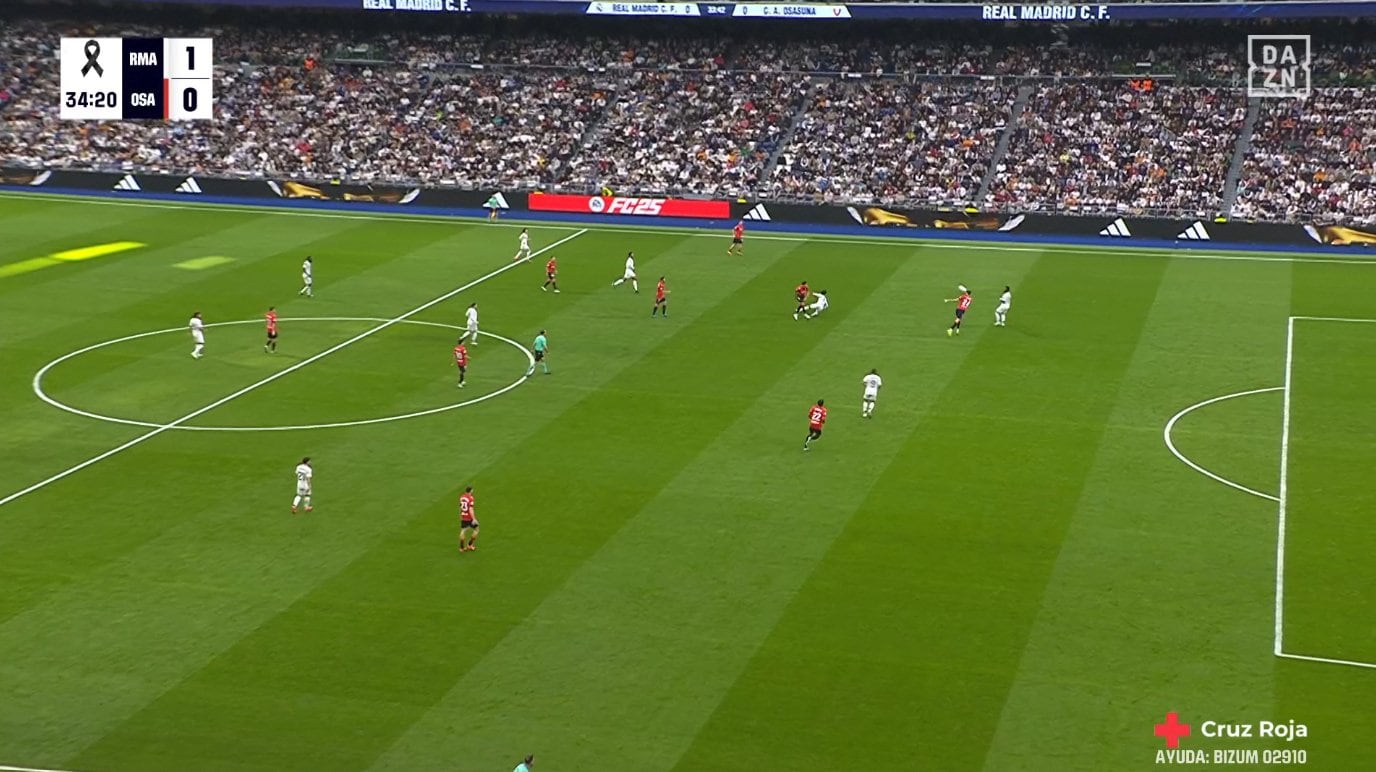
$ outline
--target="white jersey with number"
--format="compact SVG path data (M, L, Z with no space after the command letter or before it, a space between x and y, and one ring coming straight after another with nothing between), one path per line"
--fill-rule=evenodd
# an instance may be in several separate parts
M524 252L529 252L530 248L529 243L529 234L522 232L519 237L519 251Z
M873 400L877 398L878 391L882 385L882 379L876 374L872 373L865 376L862 380L864 387L864 398L868 400Z
M624 274L623 278L627 280L634 279L636 278L635 262L633 257L628 256L626 260Z
M302 277L303 283L307 285L311 284L313 279L312 268L312 262L308 260L303 262L302 269Z
M297 495L309 495L311 492L313 471L311 466L304 464L298 464L295 470L296 477Z
M189 328L193 338L196 343L204 343L204 324L202 319L198 317L192 317L189 321Z
M812 313L816 314L827 309L829 306L828 296L824 295L817 295L809 308Z
M467 326L468 330L478 330L478 312L476 308L471 307L467 309L466 314Z
M1006 291L1001 294L999 300L998 311L1002 312L1008 310L1011 305L1011 291Z

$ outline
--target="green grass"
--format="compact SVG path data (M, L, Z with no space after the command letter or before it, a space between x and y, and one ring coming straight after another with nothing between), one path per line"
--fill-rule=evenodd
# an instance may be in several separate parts
M1342 259L752 234L744 258L726 257L723 233L594 226L559 247L561 294L541 293L543 258L503 271L410 319L459 326L468 303L479 302L484 329L525 343L547 328L553 369L489 401L420 418L352 427L274 432L163 431L0 507L0 764L84 770L506 770L533 751L542 770L1130 770L1156 767L1155 725L1171 710L1195 728L1182 749L1303 747L1311 770L1376 766L1376 670L1273 657L1277 504L1199 476L1166 452L1161 427L1179 410L1213 396L1282 384L1290 315L1376 317L1371 263ZM454 389L453 329L400 322L308 363L378 322L297 320L307 316L392 319L510 263L518 232L512 223L288 212L240 207L123 206L79 199L0 196L0 266L121 240L147 245L83 261L41 261L0 280L0 499L155 430L61 412L33 395L33 374L56 357L102 341L171 328L60 362L43 379L48 395L84 411L164 425L247 389L186 425L240 427L356 421L441 407L500 389L524 374L525 353L489 337L474 350L468 390ZM1296 322L1288 467L1287 652L1376 662L1371 532L1376 325ZM1179 422L1174 440L1199 465L1264 493L1278 490L1282 395L1275 391L1202 408ZM210 328L207 359L192 361L183 323L197 309L212 323L256 319L272 304L284 318L278 355L263 354L258 323ZM1305 722L1310 736L1291 744L1201 737L1201 722ZM456 553L457 493L474 484L484 531L477 554ZM815 321L792 321L791 289L801 278L830 293L832 309ZM292 466L306 454L316 463L316 511L291 516ZM833 410L823 439L803 454L806 408L821 396ZM860 377L873 366L886 380L874 419L860 419ZM957 282L977 291L962 336L945 335ZM639 256L642 291L611 287L628 249ZM668 319L649 318L653 280L665 274L673 292ZM1016 292L1009 328L991 327L992 302L1006 283ZM580 226L531 223L536 248L579 233ZM316 256L316 299L296 296L303 255Z

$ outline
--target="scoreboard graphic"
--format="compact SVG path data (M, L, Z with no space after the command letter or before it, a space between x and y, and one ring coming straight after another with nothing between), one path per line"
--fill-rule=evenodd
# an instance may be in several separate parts
M213 118L213 40L209 38L65 38L61 39L60 58L61 87L59 116L65 120L209 120Z

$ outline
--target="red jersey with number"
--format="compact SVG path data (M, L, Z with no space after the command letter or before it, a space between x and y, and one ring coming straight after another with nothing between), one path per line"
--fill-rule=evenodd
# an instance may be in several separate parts
M742 224L738 223L733 230L733 238L738 240L743 239L744 228Z
M665 282L661 280L657 285L656 290L656 299L661 301L665 299L666 291L666 286Z
M970 294L967 293L960 296L957 301L958 303L958 309L963 311L968 309L972 302L972 298Z
M809 416L810 427L814 429L821 429L827 417L827 409L823 406L815 405L810 409Z
M466 492L460 495L460 509L461 519L465 521L471 521L475 519L475 504L473 494Z
M556 272L556 260L552 257L547 263L546 268L547 274L553 276Z
M277 316L275 312L268 312L265 317L266 319L266 326L268 334L275 334L277 331Z
M465 367L468 363L468 353L466 347L462 345L459 345L454 348L454 354L456 365L460 367Z
M805 283L799 285L795 290L795 295L800 303L805 301L810 293L810 287Z

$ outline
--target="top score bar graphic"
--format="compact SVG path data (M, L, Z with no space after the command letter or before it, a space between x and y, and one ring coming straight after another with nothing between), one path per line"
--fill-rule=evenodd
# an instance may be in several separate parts
M209 120L213 118L213 41L209 38L65 38L61 39L60 57L61 79L60 115L63 120Z

